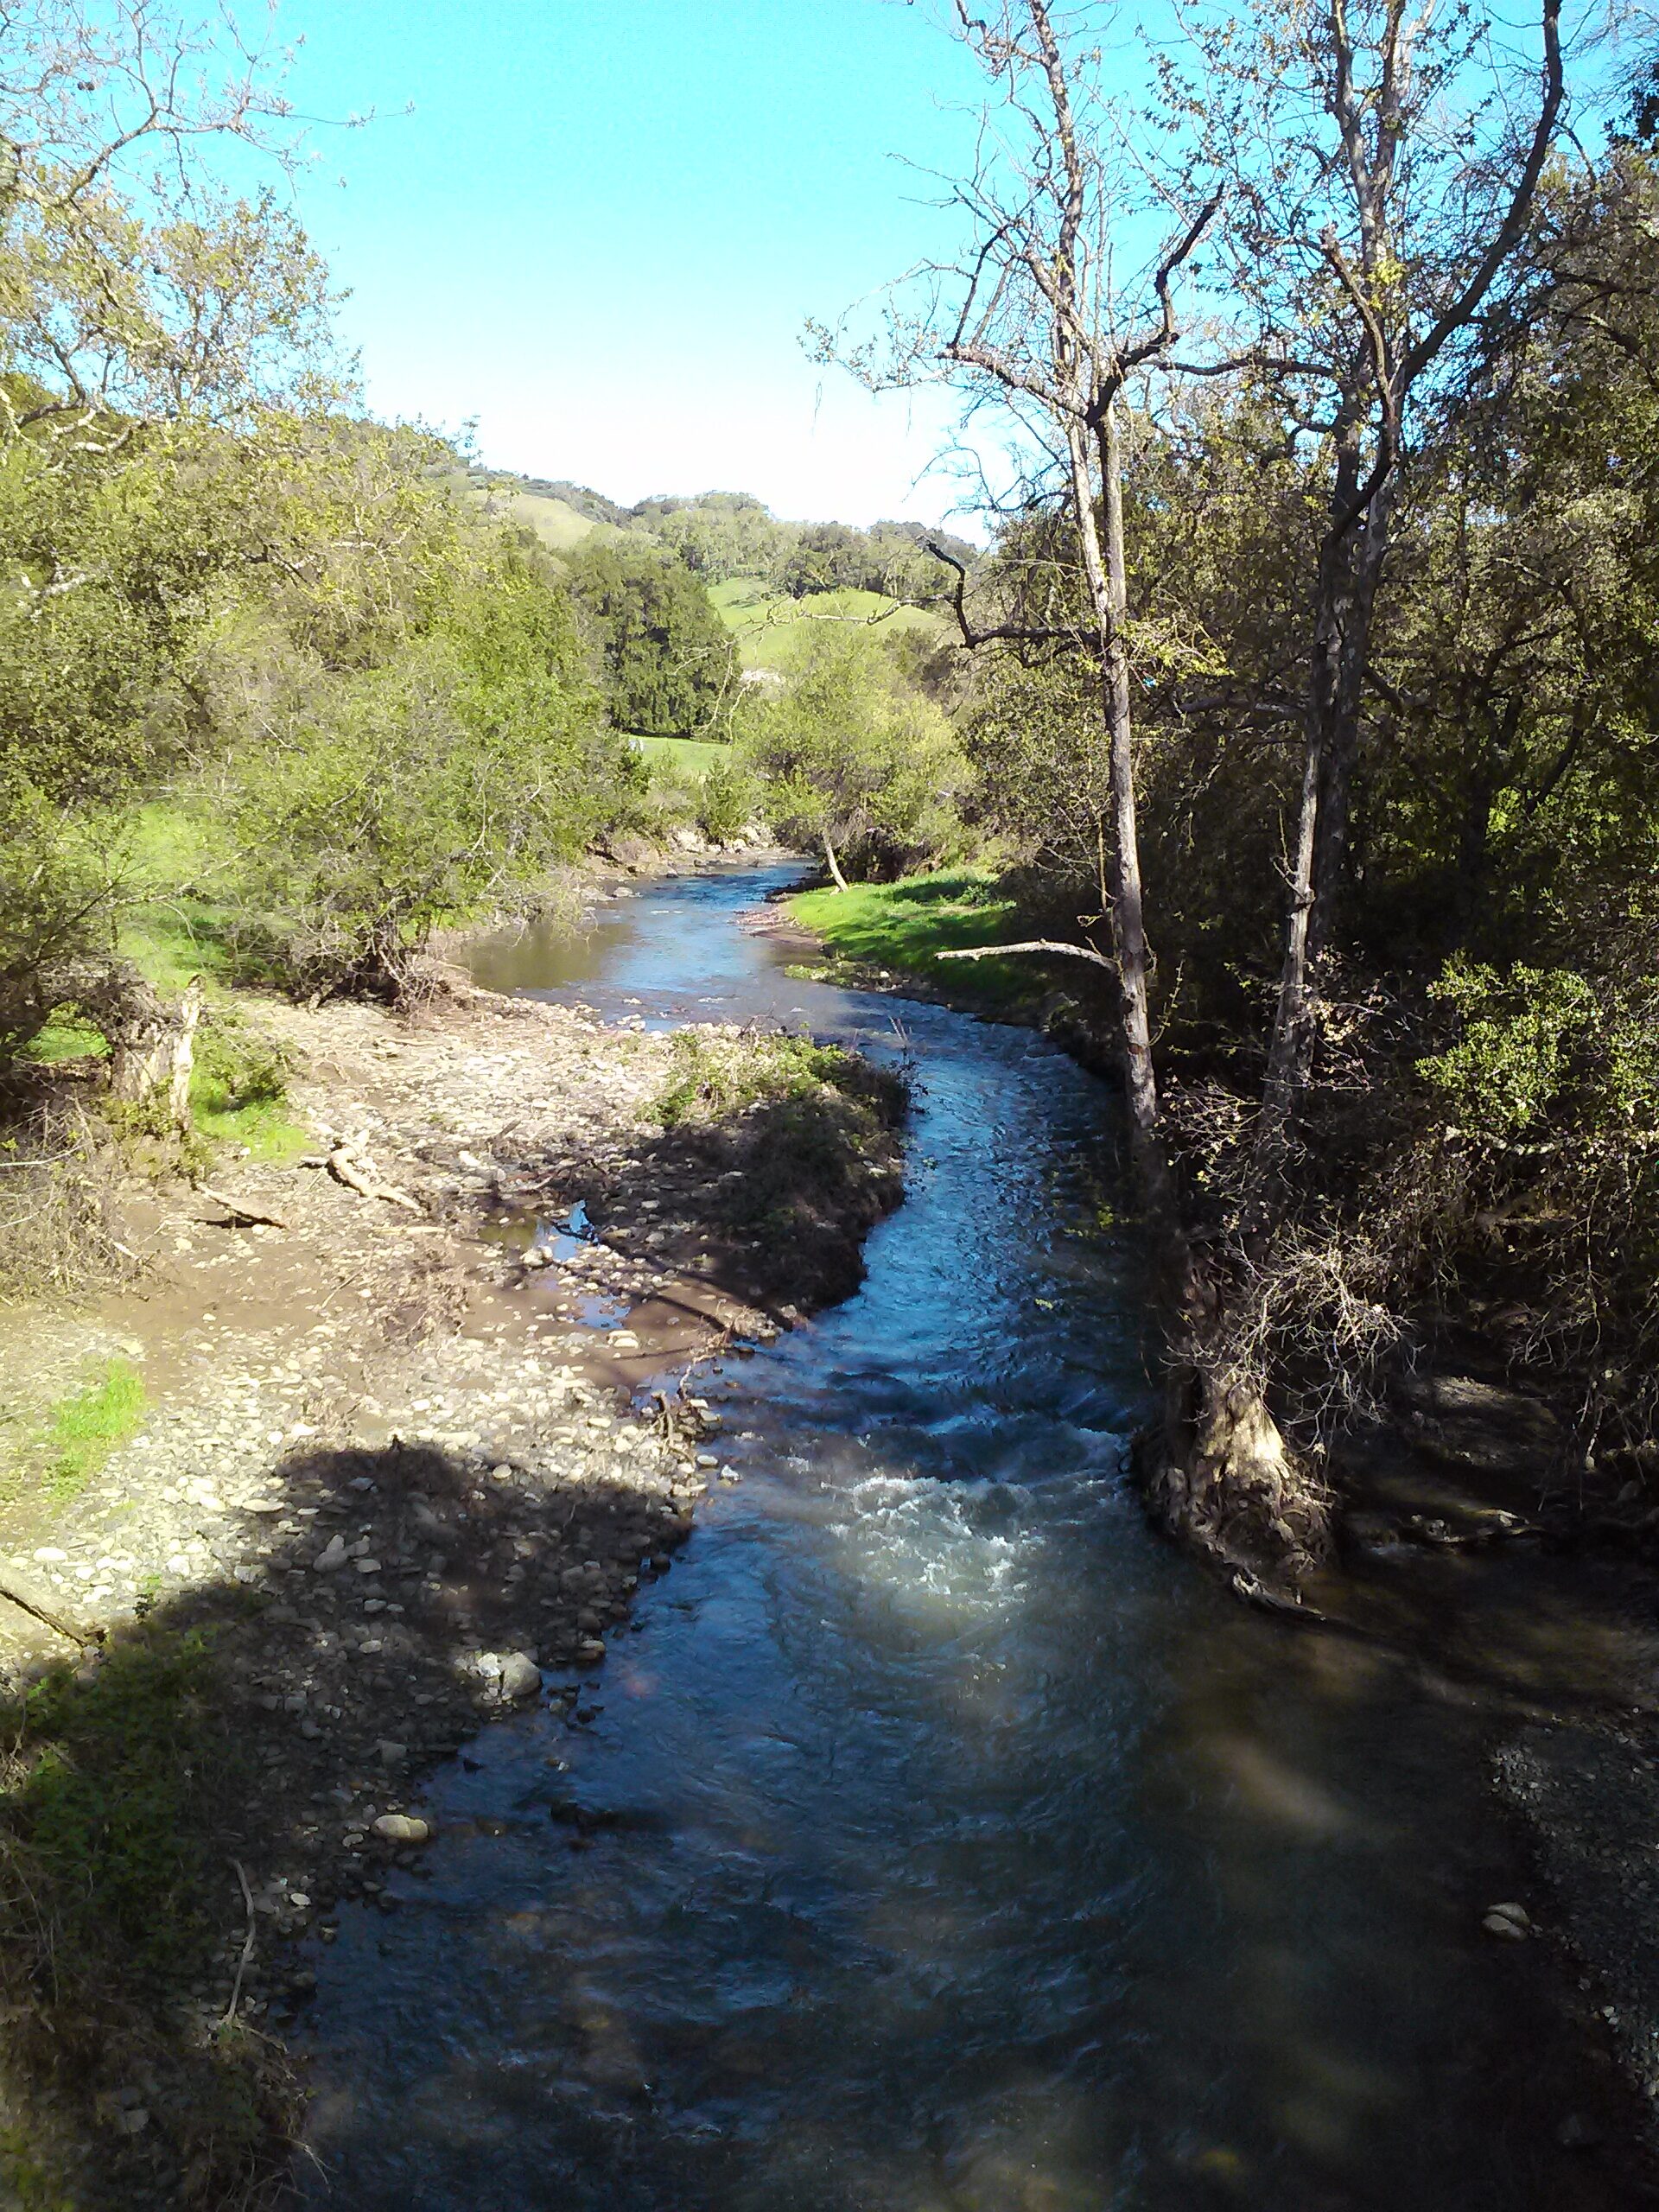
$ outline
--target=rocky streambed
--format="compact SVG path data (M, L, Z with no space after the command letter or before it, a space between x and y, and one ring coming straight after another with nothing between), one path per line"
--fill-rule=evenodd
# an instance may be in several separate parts
M81 1649L8 1605L0 1655L16 1695L44 1681L15 1719L0 1872L16 1940L0 1946L8 2043L3 2094L17 2174L39 2173L79 2203L229 2203L280 2165L296 2089L277 2037L315 1979L296 1939L330 1939L343 1900L396 1907L389 1875L417 1862L433 1832L421 1783L492 1717L539 1702L583 1726L598 1669L641 1581L666 1574L699 1502L729 1469L700 1383L856 1279L863 1233L897 1198L900 1086L767 1033L705 1023L688 1040L456 984L411 1021L358 1006L254 1010L296 1067L291 1095L316 1148L288 1165L215 1164L208 1188L177 1182L124 1189L117 1228L136 1271L86 1310L4 1317L15 1474L0 1532L12 1580L88 1637ZM113 1362L143 1379L143 1414L73 1497L29 1449L50 1401ZM370 1197L338 1173L340 1149L372 1169ZM739 1203L763 1154L765 1206ZM91 1909L57 1897L79 1881Z

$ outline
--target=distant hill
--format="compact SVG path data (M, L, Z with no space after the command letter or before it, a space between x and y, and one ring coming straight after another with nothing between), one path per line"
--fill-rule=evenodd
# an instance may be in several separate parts
M710 587L709 595L722 620L734 633L743 667L749 671L775 671L785 665L816 626L827 622L865 626L879 632L924 629L944 635L946 625L938 614L873 591L844 588L830 590L801 599L774 594L761 582L736 577Z
M561 497L528 489L509 492L492 491L489 496L493 505L530 525L550 551L562 552L571 549L599 526L595 520Z

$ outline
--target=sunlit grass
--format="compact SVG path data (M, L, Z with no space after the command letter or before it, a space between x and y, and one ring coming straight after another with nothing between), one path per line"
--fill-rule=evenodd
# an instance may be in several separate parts
M211 986L228 981L230 903L218 895L215 880L225 861L222 833L207 812L163 799L141 809L127 830L124 846L130 894L121 919L118 948L135 963L157 990L175 995L198 974Z
M731 747L724 743L690 739L638 734L631 741L650 763L654 775L665 774L671 779L699 783L718 762L732 760Z
M909 629L940 627L939 618L928 611L905 604L876 592L847 588L811 594L801 601L773 594L756 578L732 578L711 587L709 595L721 620L736 637L741 658L747 669L778 670L786 666L816 627L827 622L869 624L874 635Z
M914 975L951 994L991 1007L1008 1009L1036 1000L1046 985L1039 968L1011 960L940 963L940 951L1009 940L1024 933L1016 903L1001 893L996 877L983 869L959 868L904 879L893 884L854 885L843 893L828 888L798 894L788 902L791 914L835 955L868 966Z
M53 1020L29 1041L23 1057L40 1064L51 1065L107 1054L108 1044L100 1033L86 1024L67 1018Z
M116 1448L137 1433L149 1401L139 1370L125 1360L110 1360L99 1378L57 1402L49 1414L40 1433L39 1448L44 1468L41 1488L53 1503L66 1503L81 1491Z

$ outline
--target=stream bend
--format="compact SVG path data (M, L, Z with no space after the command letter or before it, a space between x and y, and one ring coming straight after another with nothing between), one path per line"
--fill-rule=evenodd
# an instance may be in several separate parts
M588 925L481 946L478 979L647 1020L782 1018L892 1052L898 1014L920 1077L905 1205L871 1237L868 1280L855 1298L720 1378L734 1465L671 1574L643 1596L573 1723L542 1713L493 1728L433 1785L442 1831L391 1917L354 1907L317 1963L313 2143L327 2171L308 2201L370 2212L1094 2212L1230 2207L1440 2212L1612 2204L1598 2166L1556 2140L1586 2061L1560 2027L1542 1947L1494 1944L1478 1912L1527 1878L1483 1783L1486 1726L1474 1704L1426 1695L1418 1670L1381 1649L1294 1632L1240 1607L1153 1536L1123 1479L1124 1442L1144 1408L1135 1264L1113 1230L1114 1162L1103 1089L1033 1033L801 982L736 917L791 872L749 869L652 885Z

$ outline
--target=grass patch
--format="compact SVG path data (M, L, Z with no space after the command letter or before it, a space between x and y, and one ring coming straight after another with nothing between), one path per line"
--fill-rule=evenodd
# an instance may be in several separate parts
M67 1017L50 1021L27 1044L22 1057L40 1065L54 1065L82 1059L91 1056L106 1056L109 1049L106 1039L90 1026Z
M198 1135L212 1142L239 1147L254 1161L284 1164L305 1152L313 1142L308 1132L286 1112L288 1063L280 1051L258 1035L232 1010L213 1009L199 1034L190 1093L192 1119Z
M136 963L151 983L162 994L177 995L198 973L211 985L227 986L233 968L229 939L233 911L214 883L224 858L214 824L202 813L173 802L157 801L138 810L125 841L131 889L118 933L118 949Z
M671 780L699 784L716 765L732 760L731 747L722 742L639 734L632 737L632 743L651 765L654 778L658 772L666 774Z
M798 893L787 902L791 913L836 957L867 966L915 975L950 995L990 1009L1013 1011L1036 1004L1047 987L1045 963L1029 960L940 963L940 951L1014 939L1028 932L1015 902L1001 892L996 877L983 870L963 868L906 878L891 884L855 885L845 892L826 889Z
M938 615L872 591L846 588L813 594L803 600L775 595L756 579L728 579L709 588L709 600L737 642L740 658L746 668L778 671L786 667L817 626L828 621L870 624L879 633L911 629L942 629Z
M672 1036L673 1065L668 1082L648 1103L645 1111L666 1130L678 1128L695 1119L721 1120L737 1116L760 1102L798 1101L830 1090L861 1089L863 1064L842 1048L820 1045L809 1038L785 1033L754 1033L736 1039L712 1039L689 1029Z
M730 1240L729 1261L742 1296L817 1305L849 1295L862 1277L862 1238L902 1195L901 1134L910 1092L906 1071L879 1065L860 1054L784 1032L692 1031L676 1033L669 1077L644 1111L662 1128L632 1161L628 1174L641 1192L677 1194L702 1232Z
M211 1652L202 1633L141 1630L113 1651L87 1686L61 1668L30 1693L24 1708L22 1767L9 1792L6 1870L14 1878L25 1871L45 1923L40 1967L48 2002L81 1999L118 1957L125 1973L170 1990L204 1966L203 1861L194 1803L205 1745L197 1742Z
M255 1031L234 1004L232 939L234 909L220 893L226 857L221 827L207 810L163 799L141 808L122 830L129 890L118 934L118 951L132 961L161 996L176 998L198 974L207 984L208 1004L197 1039L189 1103L196 1133L211 1144L237 1147L255 1161L284 1163L307 1150L311 1138L285 1111L287 1068L279 1052ZM86 1025L65 1018L54 1022L34 1040L29 1055L38 1062L60 1062L108 1050L104 1039Z
M487 496L488 503L496 512L503 512L513 520L528 525L544 546L556 554L569 550L581 543L598 525L558 497L521 491L506 492L493 488Z
M100 1379L60 1402L52 1410L39 1440L45 1464L42 1488L48 1497L60 1503L79 1494L114 1450L137 1432L147 1406L147 1395L140 1371L125 1360L111 1360Z

